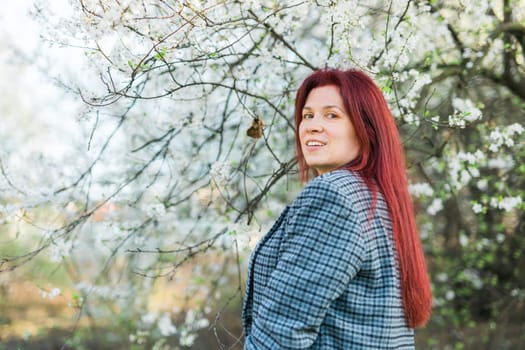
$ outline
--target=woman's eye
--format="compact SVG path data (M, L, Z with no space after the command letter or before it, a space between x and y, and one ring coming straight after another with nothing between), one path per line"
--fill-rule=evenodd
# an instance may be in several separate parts
M309 113L305 113L307 114L303 114L303 119L309 119L313 118L313 114Z
M327 116L329 119L337 118L337 114L333 113L328 113Z

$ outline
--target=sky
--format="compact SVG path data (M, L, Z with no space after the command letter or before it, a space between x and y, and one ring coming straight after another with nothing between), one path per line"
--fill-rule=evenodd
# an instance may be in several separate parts
M71 116L75 114L80 104L77 97L65 93L53 80L60 74L60 70L67 72L76 68L80 61L82 53L78 49L76 53L70 50L64 55L64 49L51 47L41 39L41 25L28 13L35 8L37 0L4 1L0 15L0 91L2 97L0 104L0 135L4 136L2 141L4 150L19 150L21 154L39 152L48 157L59 159L67 151L71 140L78 135L78 123ZM50 10L60 15L67 14L67 0L53 0ZM50 22L58 20L56 15Z
M34 0L19 0L15 1L4 1L0 15L0 32L2 37L7 36L8 40L15 41L19 47L30 50L36 46L40 40L39 26L30 15L29 12L44 6L52 13L54 13L58 16L51 18L51 22L58 20L59 16L67 16L70 12L70 7L67 0L54 0L50 1Z
M21 0L17 1L7 1L2 4L2 11L0 14L0 27L3 40L12 40L16 39L20 44L25 43L31 47L36 44L37 32L36 24L32 22L27 14L32 5L33 1L25 0Z

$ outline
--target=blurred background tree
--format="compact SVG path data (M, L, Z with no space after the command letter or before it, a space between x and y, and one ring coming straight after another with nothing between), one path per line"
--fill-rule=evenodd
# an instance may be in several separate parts
M240 310L247 259L252 248L284 206L300 191L293 142L293 99L298 85L312 70L327 67L364 69L382 88L396 118L408 156L409 175L435 294L434 313L428 327L416 332L420 349L515 349L525 342L524 228L525 148L523 123L525 103L525 3L521 1L382 1L123 1L69 0L58 14L47 0L34 0L30 14L38 26L44 46L32 56L17 54L4 59L8 62L27 62L57 84L74 102L65 114L51 117L61 127L49 136L45 128L19 127L22 115L29 125L36 112L23 110L24 104L1 106L8 116L1 131L1 221L0 271L4 317L1 323L6 344L24 342L11 326L20 320L12 312L17 295L14 281L30 281L24 288L38 291L46 303L58 300L67 305L57 326L61 343L72 348L99 346L130 348L241 348ZM60 65L46 54L52 48L63 61L74 60L73 65ZM52 326L43 326L38 332L48 335ZM45 153L52 139L56 147ZM17 92L4 82L12 96ZM38 92L44 84L31 87Z

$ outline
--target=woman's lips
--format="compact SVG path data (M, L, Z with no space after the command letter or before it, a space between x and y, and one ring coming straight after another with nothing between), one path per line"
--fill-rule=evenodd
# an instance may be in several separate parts
M325 142L318 140L312 139L305 141L305 145L308 150L315 150L325 146L326 144Z

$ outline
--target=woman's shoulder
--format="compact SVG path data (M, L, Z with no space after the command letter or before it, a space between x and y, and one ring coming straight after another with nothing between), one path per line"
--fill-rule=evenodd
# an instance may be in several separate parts
M350 195L355 192L366 191L368 188L362 177L358 172L346 170L335 170L316 177L309 182L303 191L319 190L332 191L341 195L346 196Z
M316 197L320 197L320 199L327 198L340 197L344 198L351 197L351 193L358 191L363 188L366 189L366 185L359 174L353 171L341 170L336 170L331 172L320 175L314 178L308 182L299 195L298 199Z
M336 170L320 175L311 181L327 182L337 187L353 186L356 187L366 186L364 181L362 177L359 172L344 169Z
M358 172L346 170L335 170L316 177L307 184L297 199L300 203L304 200L312 198L318 200L324 201L337 202L353 208L353 210L360 211L369 209L372 202L372 194L362 177Z

